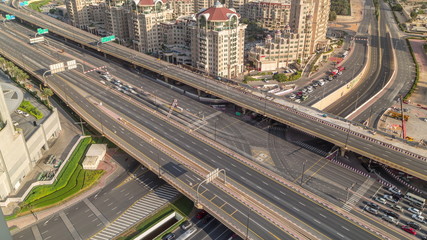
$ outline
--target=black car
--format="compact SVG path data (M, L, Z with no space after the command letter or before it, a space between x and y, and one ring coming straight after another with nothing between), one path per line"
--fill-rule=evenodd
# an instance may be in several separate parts
M409 222L406 224L416 230L420 230L421 228L421 226L417 223L413 222Z
M175 239L175 234L171 233L170 233L166 235L161 239L164 240L171 240Z
M383 212L387 215L388 215L397 219L399 219L400 216L398 216L400 215L392 211L388 210L385 210L384 208Z
M379 205L376 204L371 202L366 202L366 206L367 205L372 208L378 210L380 209Z

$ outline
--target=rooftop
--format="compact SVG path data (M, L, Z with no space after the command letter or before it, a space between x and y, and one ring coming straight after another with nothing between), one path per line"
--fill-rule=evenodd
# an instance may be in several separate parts
M225 21L229 20L232 15L237 15L235 16L240 17L240 15L233 9L229 9L225 7L221 3L217 1L214 6L211 7L206 9L202 9L197 15L197 17L204 15L207 19L209 21Z

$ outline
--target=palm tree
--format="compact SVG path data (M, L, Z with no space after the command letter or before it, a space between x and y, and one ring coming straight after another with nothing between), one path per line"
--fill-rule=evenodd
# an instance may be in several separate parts
M11 62L8 61L8 63L7 61L5 67L8 72L10 72L13 67L15 67L15 65Z
M21 72L23 71L18 67L17 66L13 66L9 71L11 77L15 77Z
M52 90L49 88L42 88L42 90L41 94L44 99L45 97L45 99L47 102L48 106L50 106L49 97L50 97L54 94Z
M16 77L16 79L19 83L23 83L24 82L29 78L28 74L22 71L18 73Z
M7 60L1 57L0 58L0 68L3 70L5 70L6 65L7 61Z

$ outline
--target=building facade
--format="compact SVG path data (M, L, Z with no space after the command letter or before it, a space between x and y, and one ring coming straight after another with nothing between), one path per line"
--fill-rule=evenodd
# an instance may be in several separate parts
M256 21L259 26L266 29L271 30L281 30L290 24L290 17L291 5L289 1L273 0L258 0L260 1L250 2L245 4L243 17L244 17L252 21Z
M140 0L136 6L136 9L132 9L128 15L129 19L129 34L132 41L133 48L138 51L146 53L158 53L162 48L162 28L161 23L171 21L173 18L173 11L170 6L166 1L158 0Z
M126 5L123 1L114 5L106 7L105 16L105 28L108 35L114 35L118 41L123 42L130 42L129 25L129 20L128 16L130 12L130 6Z
M69 17L70 21L70 24L76 27L87 30L88 28L91 24L94 18L93 13L94 8L89 7L92 5L96 5L104 2L104 0L66 0L65 3Z
M247 25L239 23L240 15L232 9L228 9L218 2L214 6L199 12L196 16L197 24L192 35L191 48L193 66L210 74L217 76L232 78L239 75L244 72L244 46L245 30Z
M325 47L328 42L326 38L327 25L327 21L329 13L329 0L322 0L318 1L312 0L292 0L291 5L289 21L289 25L287 25L281 30L276 31L273 36L268 35L262 43L252 47L248 53L248 59L257 70L262 71L266 71L275 70L279 68L286 67L290 64L298 62L304 65L316 51Z

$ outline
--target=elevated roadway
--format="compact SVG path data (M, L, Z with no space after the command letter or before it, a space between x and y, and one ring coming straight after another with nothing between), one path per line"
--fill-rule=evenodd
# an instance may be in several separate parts
M338 211L333 211L324 203L315 202L310 195L303 194L300 189L293 184L286 183L267 171L258 169L252 164L246 162L236 155L209 142L183 130L172 121L166 119L147 101L143 105L132 98L109 88L75 71L70 71L48 77L48 83L56 93L87 121L119 146L160 175L174 186L192 199L197 199L196 186L208 171L216 167L227 169L228 183L225 188L220 181L201 187L200 203L219 219L242 236L249 230L249 238L254 239L291 239L290 233L299 239L310 239L312 235L320 239L357 239L361 238L376 239L381 236L350 221ZM10 34L1 36L0 48L3 53L43 81L40 69L57 61L28 45L15 41L9 45L7 38L13 38ZM402 232L398 230L392 232L398 236L393 238L399 239L403 237ZM249 227L244 223L250 222ZM161 150L157 151L152 146Z
M114 43L102 44L98 46L99 37L66 24L43 14L26 10L17 10L5 5L0 5L0 11L12 14L23 21L33 24L38 27L47 28L53 33L80 44L84 47L95 49L103 53L131 63L162 75L166 78L176 80L236 104L242 107L264 115L277 121L286 124L352 151L375 160L424 180L427 180L427 149L406 145L399 140L389 139L385 133L377 132L376 136L371 136L357 127L353 126L357 131L349 129L352 125L338 118L334 119L325 119L321 117L323 113L314 109L301 106L292 107L293 104L285 101L280 104L263 99L263 97L248 93L244 89L238 90L234 87L199 75L165 62Z

